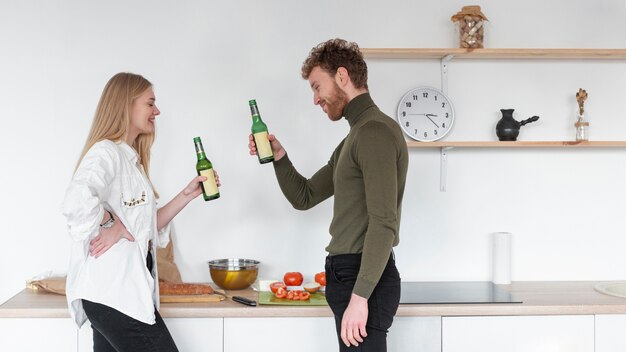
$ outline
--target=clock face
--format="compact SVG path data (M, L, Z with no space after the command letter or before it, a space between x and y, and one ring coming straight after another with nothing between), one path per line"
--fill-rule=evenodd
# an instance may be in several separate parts
M402 98L398 107L397 114L398 122L405 133L410 137L419 141L435 141L445 136L450 130L454 121L454 111L452 105L447 97L440 91L436 89L427 87L418 87L407 92Z

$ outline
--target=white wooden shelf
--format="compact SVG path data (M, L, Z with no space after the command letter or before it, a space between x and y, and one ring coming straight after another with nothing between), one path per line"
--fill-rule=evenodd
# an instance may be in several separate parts
M508 60L512 59L531 60L626 60L626 49L564 48L485 48L475 49L453 48L361 48L361 51L366 59L434 59L440 61L441 71L441 90L447 94L448 82L448 66L453 59L499 59ZM441 159L440 168L440 191L446 192L447 164L447 151L455 147L472 148L599 148L626 147L626 141L587 141L583 142L569 141L520 141L510 142L488 141L477 141L425 142L407 141L408 148L440 148Z
M443 59L450 56L459 59L550 59L621 60L626 59L626 49L580 49L572 48L554 49L494 48L471 49L453 48L362 48L361 51L365 58L376 59Z
M457 147L466 148L601 148L626 147L626 141L448 141L428 142L408 141L406 145L410 148L453 148Z

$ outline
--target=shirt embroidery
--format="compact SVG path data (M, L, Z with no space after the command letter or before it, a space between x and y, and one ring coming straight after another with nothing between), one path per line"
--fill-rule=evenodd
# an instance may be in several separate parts
M140 199L138 199L132 198L129 202L125 201L123 201L123 204L126 206L133 206L145 203L146 199L146 195L145 191L143 191ZM123 192L122 194L122 198L125 198Z

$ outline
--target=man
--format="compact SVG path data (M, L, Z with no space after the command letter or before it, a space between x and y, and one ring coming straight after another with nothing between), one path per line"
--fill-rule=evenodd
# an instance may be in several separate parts
M400 212L408 164L408 152L405 140L397 123L379 110L370 97L367 84L367 66L357 45L340 39L332 39L313 48L302 66L302 78L308 80L314 94L314 104L319 105L333 122L345 117L350 126L350 132L334 151L328 163L308 179L300 175L293 166L284 148L273 135L269 136L275 159L274 166L279 185L288 201L298 210L309 209L334 195L334 215L329 230L332 238L326 249L329 254L326 260L326 298L335 316L340 351L386 351L386 337L399 304L400 292L400 280L392 251L399 241ZM250 135L250 154L255 155L257 150Z

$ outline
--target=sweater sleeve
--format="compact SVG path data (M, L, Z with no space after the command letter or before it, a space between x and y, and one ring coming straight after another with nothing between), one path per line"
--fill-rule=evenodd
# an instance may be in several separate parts
M379 122L370 122L361 127L353 152L355 159L362 171L366 201L368 220L368 226L365 236L360 269L353 291L357 295L368 299L380 279L389 258L399 224L398 207L398 168L397 164L400 152L392 133L385 125Z
M294 167L287 154L282 158L274 163L274 167L277 179L282 192L295 209L302 210L306 210L311 208L332 196L334 194L333 177L333 167L334 163L333 158L326 165L321 168L309 179L301 175Z
M95 144L84 156L67 189L61 208L63 214L66 218L70 237L75 241L82 241L98 233L100 223L104 216L103 200L107 198L109 190L109 186L114 178L117 163L119 159L112 141L103 141Z

